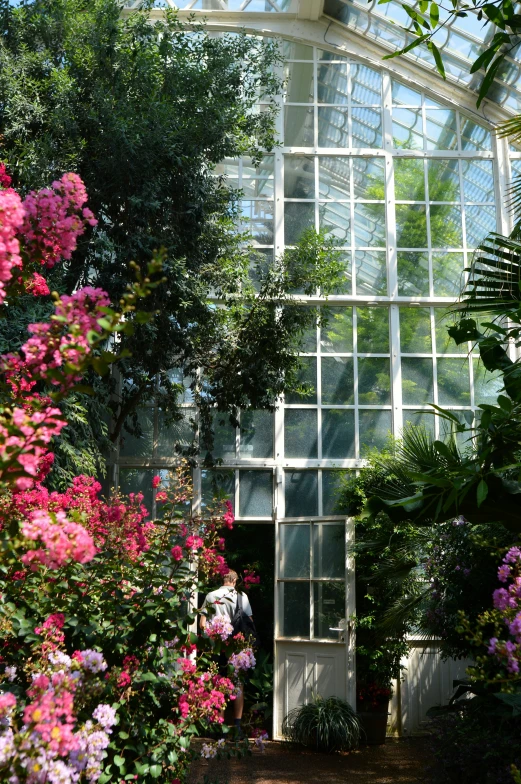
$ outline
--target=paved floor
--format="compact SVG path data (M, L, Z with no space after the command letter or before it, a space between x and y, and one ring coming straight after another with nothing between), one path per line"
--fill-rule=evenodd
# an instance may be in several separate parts
M399 740L388 740L384 746L369 747L347 754L326 755L305 750L295 750L276 742L267 743L264 754L255 750L252 755L241 760L202 760L195 765L189 784L269 784L356 784L430 784L430 778L428 770L431 761L426 738Z

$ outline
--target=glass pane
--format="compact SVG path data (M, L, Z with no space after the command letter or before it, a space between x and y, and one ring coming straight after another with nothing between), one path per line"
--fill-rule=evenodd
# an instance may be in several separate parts
M191 422L195 415L195 409L188 409L184 408L181 410L182 418L178 421L165 424L165 415L163 411L158 411L158 434L156 452L156 456L161 457L172 457L176 455L176 446L187 447L194 441L194 426Z
M280 583L279 586L281 605L281 633L283 637L300 637L309 638L310 634L310 590L309 583L304 582L302 583Z
M322 409L322 454L323 458L332 459L346 459L355 457L355 437L354 414L354 410L338 409Z
M239 451L241 457L260 458L268 458L273 457L273 442L274 430L273 413L269 411L243 411L240 417L240 446Z
M423 429L434 437L434 417L432 414L404 409L403 412L403 427L411 426L424 428Z
M335 288L334 293L339 294L351 294L352 290L351 253L346 251L344 251L339 254L339 258L342 263L342 272L339 284Z
M454 248L461 247L462 243L461 207L457 206L437 205L430 205L430 212L431 244L433 248L437 248L450 247Z
M433 286L434 296L438 296L455 297L459 296L464 284L464 258L462 253L433 253L432 259L433 281Z
M241 220L243 229L251 234L251 238L257 243L263 245L269 245L273 244L273 203L269 201L253 201L241 200Z
M381 73L360 63L351 63L351 100L353 104L374 105L380 105L382 101L382 78Z
M264 155L259 164L255 163L251 158L245 157L241 160L243 164L242 169L243 179L246 177L256 177L264 179L268 177L272 177L274 173L274 155Z
M401 296L429 296L429 262L428 253L398 251L397 256L398 294Z
M194 399L193 392L190 388L193 378L184 374L181 368L171 368L166 375L171 383L179 385L179 396L178 401L181 403L193 403Z
M435 309L435 328L436 354L453 354L468 353L468 344L464 343L458 346L448 333L448 328L455 323L454 315L453 317L445 311L440 312Z
M470 405L469 372L468 358L445 358L438 358L437 368L438 390L438 401L439 405Z
M151 516L152 511L153 496L152 479L158 472L155 470L147 470L131 468L120 468L119 473L119 491L126 496L130 493L142 493L144 497L142 502Z
M318 516L318 471L285 471L285 517L297 517Z
M387 404L391 403L390 378L390 363L388 358L382 358L367 357L358 359L358 399L360 404L368 405Z
M317 49L317 57L318 61L345 61L348 59L339 55L335 52L335 53L327 51L328 50Z
M349 203L343 202L339 203L331 202L327 202L319 205L319 226L325 233L334 238L339 245L351 245L351 226L350 207Z
M350 306L343 308L330 308L328 315L328 320L327 324L321 327L321 334L320 345L322 353L348 353L353 351L353 310Z
M370 450L375 448L379 450L383 449L386 445L391 435L392 426L391 423L391 411L387 410L361 410L359 412L359 430L360 452L362 457Z
M377 109L361 108L352 108L352 148L382 148L382 131L381 110Z
M337 357L322 357L322 404L327 405L335 404L340 405L354 404L354 388L353 361L351 358Z
M421 99L421 94L398 82L393 79L392 82L392 101L394 105L403 105L416 107L420 107L422 102Z
M314 162L311 156L286 156L284 158L284 195L288 198L311 199L315 196Z
M289 59L304 60L313 60L313 48L302 44L286 41L282 41L282 52L284 59L289 60Z
M428 247L427 236L427 230L426 207L423 205L396 205L396 226L397 246L404 248L424 248Z
M314 637L324 639L339 639L340 635L345 629L345 586L343 582L331 582L327 583L314 583Z
M313 526L313 577L318 578L340 578L344 579L346 566L345 559L345 526L342 524L331 524L315 523Z
M357 319L357 329L358 353L389 353L389 311L387 307L359 307L356 309Z
M260 248L252 250L250 254L249 273L249 277L254 289L260 292L261 285L269 269L273 263L273 249Z
M287 95L285 99L287 103L303 103L312 102L314 93L313 86L313 63L287 63L284 68L284 77L287 83L285 91Z
M394 164L395 196L396 200L414 201L425 201L425 188L424 165L424 160L403 158L396 158Z
M348 88L347 63L319 63L317 70L317 97L318 103L333 104L347 104L348 100Z
M339 514L345 511L340 509L339 496L339 490L343 479L345 479L349 472L334 470L322 470L322 515Z
M212 453L215 458L226 458L231 459L235 457L235 448L236 430L231 424L227 414L216 412L213 416L213 421L214 443Z
M319 107L318 110L318 146L329 148L345 148L349 146L348 127L348 109Z
M308 409L285 409L284 417L285 456L289 458L302 458L317 459L317 414L316 410Z
M300 349L301 353L317 353L317 330L316 325L306 330L302 338Z
M309 578L310 574L310 527L309 523L300 523L293 525L286 523L280 526L280 577L304 577Z
M386 252L370 251L357 251L355 255L356 263L356 280L357 294L362 294L387 295L387 275Z
M243 178L241 187L245 198L273 198L274 180L265 178L263 179L247 179Z
M468 161L464 160L462 163L462 167L464 191L464 197L466 202L477 202L479 203L495 201L493 170L493 161L483 160Z
M475 405L484 404L496 404L498 395L502 392L503 387L503 375L498 371L492 373L487 371L482 363L479 359L473 358L474 385L474 401Z
M421 109L398 109L394 108L392 112L393 120L392 126L393 146L398 149L402 149L419 150L423 149L422 114Z
M479 125L472 120L465 118L461 115L461 125L460 129L461 135L461 145L463 150L491 150L491 134L487 129Z
M286 106L284 112L285 123L284 124L284 142L286 146L310 147L314 146L314 112L313 107L291 106Z
M153 452L154 440L153 436L154 426L154 408L144 408L138 410L137 415L130 418L130 423L133 428L139 429L141 435L132 435L123 428L120 438L120 456L131 457L151 457Z
M456 112L449 109L427 109L426 114L426 131L427 149L444 150L457 149L457 135Z
M284 240L286 245L295 245L299 240L304 230L315 227L314 208L314 204L309 202L286 202L284 210Z
M216 499L229 499L234 507L235 505L235 474L234 470L228 469L221 470L216 468L215 470L203 470L201 473L201 501L202 507L211 506Z
M385 159L381 158L353 158L353 165L354 187L354 195L356 199L385 200Z
M432 353L432 344L430 314L429 308L400 308L400 344L402 353Z
M356 203L354 210L355 238L355 243L357 247L385 247L385 204L376 204Z
M423 358L414 358L404 357L401 362L402 370L402 396L404 404L425 404L433 402L433 368L431 359Z
M309 392L303 394L299 394L295 392L289 392L285 394L285 403L300 403L313 404L317 402L316 386L317 372L317 358L305 357L300 358L301 368L298 374L298 380L299 384L309 388Z
M349 159L340 157L328 157L322 156L318 159L319 163L319 197L335 200L344 200L350 198L350 174Z
M465 211L466 219L466 238L467 246L471 248L476 248L485 238L491 232L497 231L495 206L467 206Z
M427 165L429 196L430 201L460 201L460 195L459 161L452 159L430 159Z
M239 515L242 517L272 517L273 490L273 476L271 471L239 471Z

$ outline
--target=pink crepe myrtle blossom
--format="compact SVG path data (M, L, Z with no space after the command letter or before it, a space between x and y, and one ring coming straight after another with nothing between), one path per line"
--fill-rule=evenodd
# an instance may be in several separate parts
M257 663L252 649L247 648L239 652L231 655L228 662L233 666L236 673L243 670L253 669Z
M229 619L225 615L216 614L207 621L204 628L205 634L211 639L215 639L219 638L223 641L227 640L233 632L233 627Z
M31 513L29 519L22 524L21 532L24 537L33 541L39 541L45 546L28 552L21 556L21 561L33 571L37 570L40 564L52 569L57 569L70 561L86 563L93 559L96 554L96 549L92 537L82 525L68 521L64 512L50 513L44 510L38 510Z
M77 245L77 238L84 233L87 225L94 226L98 223L91 211L83 206L87 200L86 189L80 177L73 173L65 173L60 180L52 182L52 187L30 192L23 202L24 219L21 231L27 251L32 257L40 260L41 264L50 269L61 259L69 260Z
M172 557L173 557L175 561L181 561L183 557L183 549L178 545L176 545L172 547L171 551Z
M158 475L157 475L153 477L152 482L152 486L154 489L158 487L161 483L161 477Z
M13 275L13 268L22 267L22 259L20 253L20 245L17 234L23 224L24 216L24 210L20 196L13 189L0 190L0 305L4 302L7 294L5 284L9 282Z

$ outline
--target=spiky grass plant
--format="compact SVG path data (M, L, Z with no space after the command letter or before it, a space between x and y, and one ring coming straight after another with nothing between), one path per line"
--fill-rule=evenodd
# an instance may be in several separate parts
M310 747L314 746L316 750L331 753L337 751L347 751L357 747L360 741L361 729L359 721L353 708L345 701L336 697L324 698L318 695L314 695L311 702L292 710L284 719L282 729L283 734L289 741Z

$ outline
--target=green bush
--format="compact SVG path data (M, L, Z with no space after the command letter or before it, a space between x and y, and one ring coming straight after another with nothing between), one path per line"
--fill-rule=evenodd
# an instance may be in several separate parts
M345 701L336 697L323 698L317 694L309 704L294 709L284 719L282 730L284 736L292 742L307 746L314 746L316 750L331 753L337 751L349 751L358 746L360 740L361 730L359 721L353 708Z

